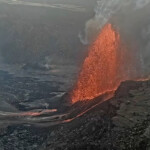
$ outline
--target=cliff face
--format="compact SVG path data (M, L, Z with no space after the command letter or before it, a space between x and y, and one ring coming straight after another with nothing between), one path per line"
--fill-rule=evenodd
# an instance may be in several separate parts
M21 149L36 150L65 150L63 149L70 150L95 150L99 149L114 150L149 150L150 146L150 93L150 81L142 81L138 82L132 81L127 81L121 84L117 91L116 90L115 96L107 101L102 101L106 98L108 98L108 94L95 98L94 100L83 102L79 102L72 105L66 105L68 104L63 98L59 101L54 100L53 102L45 98L42 91L37 87L41 87L41 82L36 81L32 79L30 85L35 84L35 90L32 85L32 90L37 91L46 102L49 102L49 108L54 107L53 104L57 104L60 111L56 112L56 114L52 113L44 113L38 116L11 116L3 114L3 112L0 112L0 149L15 150ZM6 103L8 100L6 102L5 96L10 95L9 93L16 91L17 93L17 87L21 87L16 83L12 91L11 85L7 84L5 86L5 91L1 91L1 101ZM35 96L35 101L29 101L23 102L29 104L38 103L39 107L42 108L43 101L40 102ZM49 86L44 82L42 82L44 89L49 89ZM34 108L29 105L31 107L24 109L30 111ZM20 83L27 80L19 78ZM42 112L42 110L36 110L34 111ZM10 84L12 80L7 80ZM1 102L1 107L5 106ZM25 84L23 89L26 89ZM32 98L33 94L32 92L31 97ZM17 111L16 109L11 111ZM5 95L2 93L5 92ZM13 77L13 81L15 80ZM74 119L67 119L72 118ZM29 83L29 77L28 80Z
M58 127L53 131L49 135L46 144L43 144L41 149L45 149L49 150L54 149L54 150L61 149L77 150L90 149L102 149L113 150L111 149L120 150L127 150L127 149L131 150L135 149L136 150L145 150L150 148L150 108L149 110L150 104L150 81L143 81L137 82L131 81L127 81L122 83L113 98L97 106L82 116L67 124L62 125Z

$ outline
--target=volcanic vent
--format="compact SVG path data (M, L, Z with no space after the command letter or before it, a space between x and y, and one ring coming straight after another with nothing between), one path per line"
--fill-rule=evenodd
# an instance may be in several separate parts
M136 78L137 74L136 69L136 58L135 53L133 56L133 51L129 50L122 41L119 33L115 30L111 24L106 24L97 38L90 47L89 50L88 55L84 61L81 71L79 75L78 80L71 94L72 99L72 103L83 100L87 100L92 99L100 95L110 91L115 91L119 85L122 81L131 79Z

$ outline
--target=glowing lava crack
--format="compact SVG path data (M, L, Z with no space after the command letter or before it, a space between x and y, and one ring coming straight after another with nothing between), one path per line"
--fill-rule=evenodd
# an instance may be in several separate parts
M128 80L134 78L135 75L136 77L135 64L135 54L133 58L133 56L131 51L126 48L125 44L122 43L119 33L115 31L111 24L106 24L103 28L101 32L95 41L90 47L89 50L88 55L84 61L81 71L79 75L78 80L71 94L72 99L72 103L83 100L87 100L92 99L106 92L111 91L115 91L119 85L121 81Z

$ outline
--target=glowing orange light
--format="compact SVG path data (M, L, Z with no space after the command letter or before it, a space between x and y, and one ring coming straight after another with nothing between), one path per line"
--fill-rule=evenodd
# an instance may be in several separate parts
M125 46L122 44L119 33L115 31L111 24L106 24L103 28L101 32L95 41L91 46L89 49L89 53L84 62L76 84L74 89L71 94L72 99L72 103L74 103L81 100L87 100L92 99L106 92L111 91L115 91L119 85L121 81L127 80L130 79L130 71L134 72L134 65L133 60L134 60L132 56Z

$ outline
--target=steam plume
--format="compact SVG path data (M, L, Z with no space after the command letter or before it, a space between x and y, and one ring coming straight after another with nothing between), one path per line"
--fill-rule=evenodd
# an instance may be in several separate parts
M97 5L95 9L95 16L86 22L84 31L84 35L83 36L80 32L79 35L79 37L82 43L85 44L89 44L93 38L94 37L98 34L99 30L112 18L119 15L119 13L122 13L122 9L125 9L126 7L126 12L124 12L124 14L126 17L131 17L125 15L128 15L128 10L129 8L133 10L134 10L133 13L137 10L139 10L146 6L146 5L150 3L150 0L115 0L99 0L101 1L97 1Z
M89 44L95 40L99 33L101 29L106 23L110 23L114 25L117 29L121 35L121 36L127 43L128 44L134 46L135 49L138 54L140 59L139 60L141 63L143 67L143 73L144 75L148 75L150 73L149 69L150 65L150 50L150 20L149 15L150 17L150 0L102 0L97 2L97 5L95 9L95 16L86 22L84 32L84 34L79 34L80 41L84 44Z

